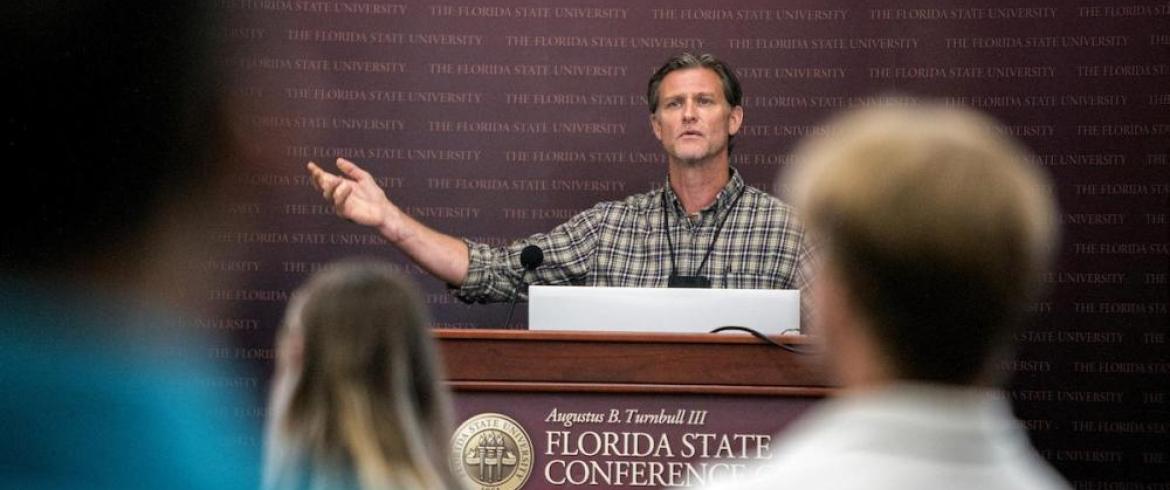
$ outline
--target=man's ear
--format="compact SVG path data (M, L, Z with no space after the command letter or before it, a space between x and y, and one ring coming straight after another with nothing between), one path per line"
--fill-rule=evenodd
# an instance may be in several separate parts
M822 336L829 353L828 358L841 384L847 387L879 386L890 381L896 377L894 365L887 356L869 318L858 303L844 280L843 272L829 259L822 257L818 274L813 283L818 333Z
M729 123L728 125L729 135L736 135L739 131L742 125L743 119L743 106L734 106L731 111L729 117Z
M662 128L657 116L657 112L650 114L650 124L653 132L656 138L660 141L662 141Z

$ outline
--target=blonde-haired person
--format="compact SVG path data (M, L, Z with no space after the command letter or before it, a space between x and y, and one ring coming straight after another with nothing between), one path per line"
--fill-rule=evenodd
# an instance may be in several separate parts
M278 340L277 371L271 396L264 479L265 490L300 489L450 489L460 487L446 464L446 447L450 434L450 403L428 322L428 314L413 285L386 263L372 260L338 261L314 275L292 296Z
M816 408L777 439L771 467L761 469L754 481L733 483L727 488L876 489L1064 489L1070 486L1034 451L1001 390L997 361L1011 355L1013 333L1023 320L1026 305L1039 295L1041 273L1051 264L1058 239L1056 207L1048 179L1020 144L1000 130L995 120L974 110L926 102L903 103L853 110L833 120L823 135L803 142L785 179L790 198L820 250L813 293L821 333L843 392Z

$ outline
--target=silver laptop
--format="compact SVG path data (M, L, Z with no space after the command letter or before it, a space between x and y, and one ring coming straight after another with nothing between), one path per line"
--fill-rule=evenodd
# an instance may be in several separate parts
M777 335L800 328L800 290L656 288L558 286L532 285L529 289L529 330L630 331L672 333L705 333L722 326L737 326L748 327L766 335Z

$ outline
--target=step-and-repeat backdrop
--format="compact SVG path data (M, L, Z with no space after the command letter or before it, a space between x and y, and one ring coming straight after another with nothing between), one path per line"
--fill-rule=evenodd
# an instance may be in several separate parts
M403 210L444 232L497 245L551 228L588 206L663 185L666 159L650 130L645 93L647 78L669 56L684 51L713 53L733 65L744 86L745 123L731 160L750 184L780 193L775 176L787 164L792 146L833 112L893 97L932 97L989 111L1036 153L1036 162L1053 175L1061 202L1065 239L1058 267L1045 278L1054 293L1034 306L1037 321L1021 336L1019 357L1001 366L1014 377L1010 396L1041 452L1081 489L1164 488L1170 471L1170 361L1168 300L1170 171L1170 3L1162 1L868 1L626 2L622 1L534 2L520 0L381 3L370 1L223 0L227 23L219 30L235 140L248 175L235 183L238 199L216 212L247 216L255 227L208 230L238 252L208 257L200 266L242 285L206 291L206 298L231 312L199 325L228 339L208 356L250 364L255 373L224 381L263 398L273 358L272 341L290 291L331 260L355 255L378 256L394 261L422 287L438 326L460 328L503 327L508 317L508 305L463 305L371 231L338 219L309 182L304 164L311 159L331 169L334 158L347 157L368 169ZM264 409L240 406L239 416L261 420ZM507 327L525 328L522 305Z

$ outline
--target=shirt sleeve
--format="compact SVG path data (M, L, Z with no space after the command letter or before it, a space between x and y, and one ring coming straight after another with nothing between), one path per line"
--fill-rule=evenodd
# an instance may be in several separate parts
M462 286L452 290L455 297L467 303L509 302L513 299L527 300L526 284L538 284L555 285L583 283L588 272L596 249L598 224L606 209L603 203L580 213L547 233L535 234L502 247L494 247L464 238L469 251L468 275ZM528 245L536 245L543 250L544 262L534 271L527 274L520 262L521 251Z

